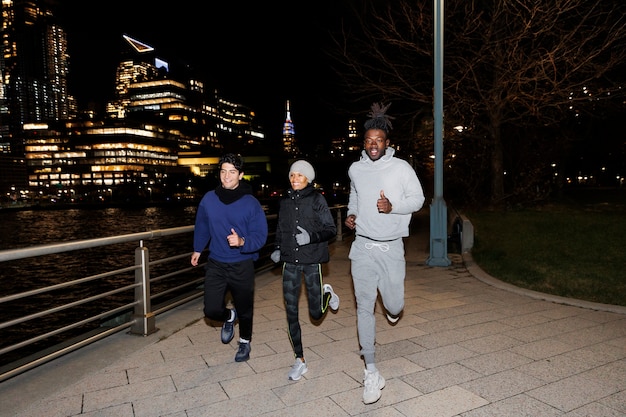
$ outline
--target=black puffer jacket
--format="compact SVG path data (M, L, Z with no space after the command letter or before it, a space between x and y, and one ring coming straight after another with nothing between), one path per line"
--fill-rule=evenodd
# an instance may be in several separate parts
M310 183L304 189L297 191L289 189L286 196L281 200L275 239L275 248L281 250L281 261L293 263L311 264L329 262L328 241L336 236L336 226L324 196L316 191ZM309 234L312 241L308 244L299 246L294 235L301 233L296 226L303 227Z

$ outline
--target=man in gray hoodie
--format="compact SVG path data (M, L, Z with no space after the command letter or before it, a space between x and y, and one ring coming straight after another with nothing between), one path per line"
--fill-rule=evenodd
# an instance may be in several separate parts
M365 365L363 403L368 404L374 403L380 399L385 380L377 369L375 361L375 317L374 312L379 291L385 308L388 321L392 324L397 322L404 307L404 286L406 267L403 237L408 237L412 214L422 208L425 198L421 184L414 170L409 163L394 156L395 150L389 146L390 142L387 135L391 127L390 117L385 114L389 106L374 103L369 119L365 124L364 147L360 159L350 166L348 174L351 181L346 226L356 231L355 238L350 248L351 271L357 305L357 322L358 336Z

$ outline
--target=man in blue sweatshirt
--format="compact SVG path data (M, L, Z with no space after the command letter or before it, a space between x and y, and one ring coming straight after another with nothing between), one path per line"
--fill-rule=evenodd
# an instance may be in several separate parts
M386 113L388 107L374 103L369 119L365 124L364 147L360 159L351 165L348 172L351 183L347 215L345 222L346 226L356 231L349 255L357 308L357 327L361 353L365 363L363 403L368 404L374 403L380 399L385 380L377 369L375 362L375 317L374 312L379 291L389 323L396 324L404 307L404 283L406 271L405 255L403 237L409 236L409 226L413 213L421 209L425 199L421 184L414 170L409 163L394 156L395 150L389 146L390 142L387 135L391 127L390 117Z
M233 339L235 319L239 318L239 347L235 357L236 362L248 361L251 349L250 344L252 335L255 273L254 261L258 259L260 249L265 245L268 234L268 228L266 216L260 203L252 194L252 190L249 184L241 181L244 174L242 156L229 153L220 158L219 165L220 184L216 189L205 194L200 203L196 215L193 246L194 251L191 257L191 265L197 266L202 252L209 245L204 287L204 314L209 319L224 322L221 332L221 341L227 345ZM227 308L225 297L228 290L232 294L234 309Z

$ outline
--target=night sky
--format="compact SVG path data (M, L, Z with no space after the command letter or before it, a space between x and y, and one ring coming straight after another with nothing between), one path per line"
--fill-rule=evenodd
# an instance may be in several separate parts
M332 108L338 98L335 77L323 52L328 42L329 27L337 27L341 14L331 0L308 3L279 2L203 2L184 0L162 3L144 0L99 0L91 1L65 0L65 5L70 13L62 18L67 32L70 57L70 92L76 96L82 109L91 101L102 104L112 97L115 71L123 33L154 47L159 55L166 60L184 62L197 69L208 86L217 88L222 97L250 106L256 111L268 137L280 137L285 116L285 100L291 100L291 113L298 140L308 143L345 135L347 115L338 116Z

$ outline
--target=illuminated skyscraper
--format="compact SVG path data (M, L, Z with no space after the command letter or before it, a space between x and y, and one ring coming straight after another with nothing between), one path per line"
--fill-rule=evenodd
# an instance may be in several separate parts
M286 105L286 119L283 128L283 133L282 137L283 143L283 149L288 155L295 156L299 154L299 151L296 142L294 125L291 118L290 107L290 102L291 101L287 100Z
M125 46L122 50L123 59L119 63L117 67L115 79L115 100L107 104L107 113L109 117L116 118L124 118L130 102L129 90L132 84L140 82L149 82L164 78L159 73L167 73L169 69L168 63L155 55L155 50L152 46L123 34Z
M67 79L69 63L66 34L56 21L54 13L55 2L48 0L2 0L1 5L1 17L2 52L0 59L0 152L23 156L24 151L21 136L22 126L27 123L55 121L69 119L71 102L67 89Z

